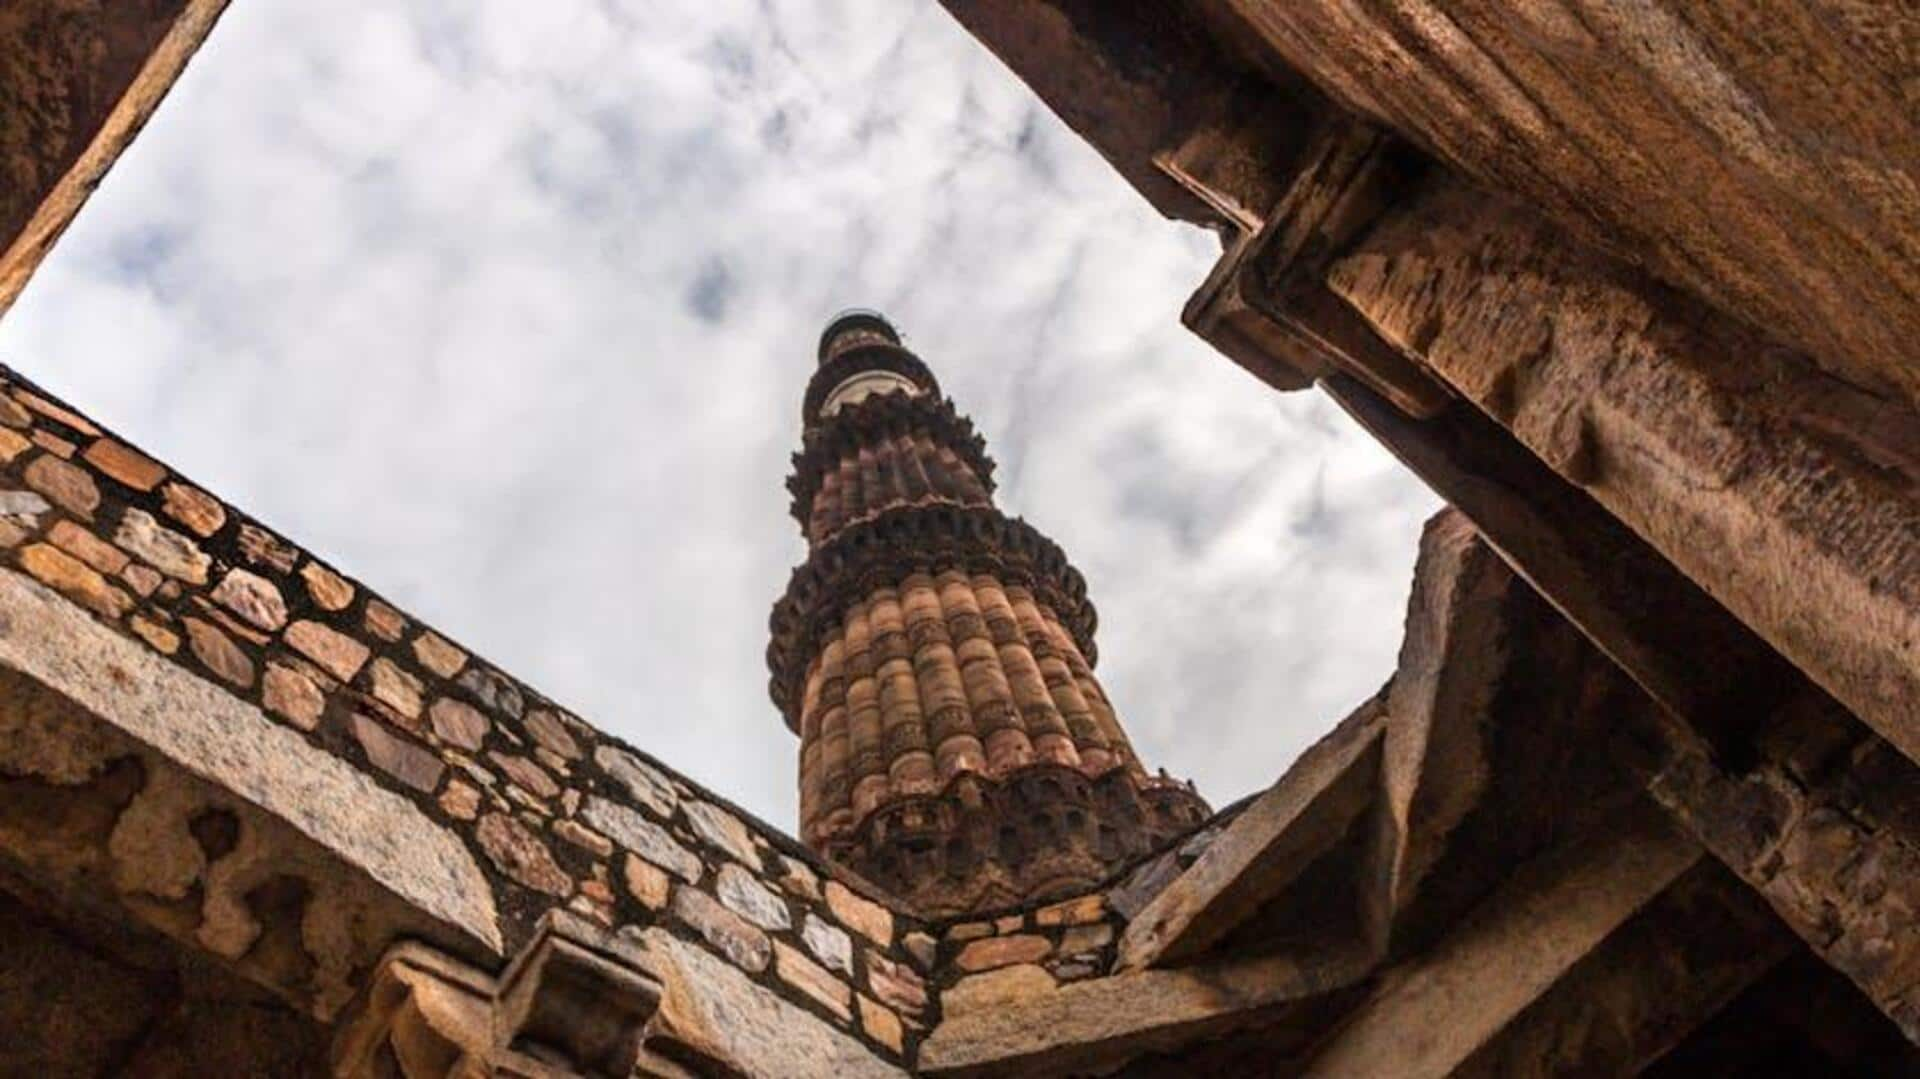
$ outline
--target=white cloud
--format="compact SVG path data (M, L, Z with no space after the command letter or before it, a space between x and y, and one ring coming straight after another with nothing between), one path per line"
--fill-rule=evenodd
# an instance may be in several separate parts
M1178 308L1215 257L1212 238L1161 220L989 55L934 6L848 2L651 4L556 0L535 4L250 1L236 6L0 328L4 358L514 673L778 823L792 822L794 746L764 694L765 613L804 551L782 487L815 333L831 310L853 303L885 309L985 432L1002 465L1003 504L1057 538L1087 574L1102 615L1102 675L1149 762L1195 778L1217 805L1264 783L1388 674L1397 645L1418 523L1436 503L1322 398L1271 393L1178 327Z

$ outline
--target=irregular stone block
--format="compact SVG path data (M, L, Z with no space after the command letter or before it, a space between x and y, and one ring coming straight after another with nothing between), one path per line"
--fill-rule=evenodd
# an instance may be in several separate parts
M825 887L825 894L830 909L841 922L883 947L891 945L893 931L893 917L891 912L882 905L859 896L837 881L829 880Z
M276 586L264 578L243 569L235 569L228 572L213 592L213 599L256 627L271 632L279 629L286 624L287 610L284 600Z
M782 981L800 991L827 1009L844 1023L851 1021L851 989L826 970L784 942L776 940L774 946L776 972Z
M651 862L666 869L690 884L697 883L703 870L701 860L664 829L630 808L597 796L589 796L582 809L581 817L590 825Z
M369 657L370 651L366 645L321 623L303 620L295 623L286 630L284 639L288 646L310 659L342 682L350 681Z
M687 818L695 833L707 844L730 855L757 872L762 866L750 834L743 823L731 814L713 805L695 800L688 800L682 805Z
M662 819L671 819L678 799L670 783L660 772L635 755L614 746L602 746L595 751L594 760L635 799Z
M771 959L771 944L765 933L696 888L684 887L674 891L672 905L673 913L730 960L734 965L753 973L765 971Z
M761 928L768 930L784 930L791 927L791 919L786 903L750 873L735 864L729 863L722 866L717 876L715 890L721 902Z
M525 887L561 898L571 895L574 889L574 881L557 863L544 843L524 825L507 813L495 812L482 816L475 830L475 837L482 849L501 872Z

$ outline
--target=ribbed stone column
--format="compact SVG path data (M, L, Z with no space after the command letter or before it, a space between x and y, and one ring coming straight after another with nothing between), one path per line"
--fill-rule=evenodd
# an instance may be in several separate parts
M1203 819L1208 810L1189 785L1146 773L1093 672L1095 614L1081 577L1057 545L1023 521L1006 517L993 504L993 463L972 424L943 396L933 375L877 313L855 312L836 317L823 334L803 406L803 443L787 485L810 551L772 612L771 694L800 740L801 835L811 847L935 915L975 911L1063 894L1095 884L1113 868Z

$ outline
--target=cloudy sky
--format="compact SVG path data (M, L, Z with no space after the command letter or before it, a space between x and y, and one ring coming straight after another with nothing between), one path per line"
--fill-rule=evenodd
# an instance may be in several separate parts
M497 663L776 823L792 826L795 746L765 695L765 614L804 551L782 487L815 336L830 312L852 304L884 309L984 431L1001 466L1001 503L1058 539L1086 574L1101 615L1101 674L1147 761L1194 778L1217 805L1265 784L1391 671L1419 524L1438 504L1321 397L1273 394L1178 327L1178 311L1217 253L1211 236L1161 219L936 6L923 0L547 0L527 5L446 0L240 0L0 327L0 357Z

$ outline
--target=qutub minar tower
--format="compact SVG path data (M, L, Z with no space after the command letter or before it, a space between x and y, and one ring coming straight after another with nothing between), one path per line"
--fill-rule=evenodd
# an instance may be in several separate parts
M816 852L892 891L929 916L979 911L1087 889L1120 865L1204 820L1209 810L1189 784L1146 773L1094 672L1096 616L1082 577L1052 540L993 504L993 462L979 436L888 322L871 312L850 312L825 329L803 405L803 443L787 485L810 551L772 612L768 655L773 699L800 740L800 835Z

